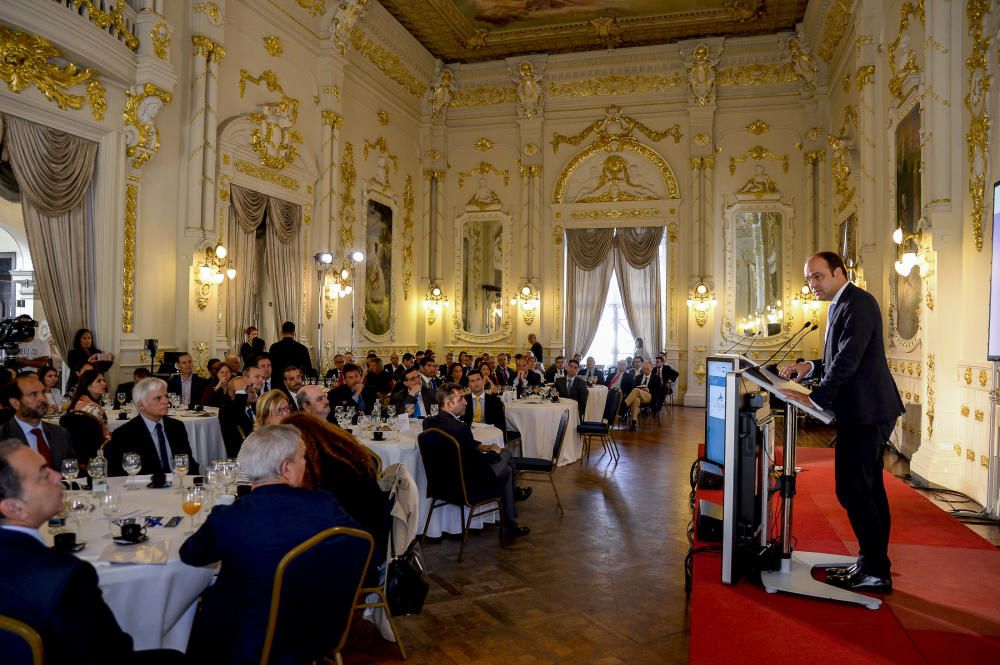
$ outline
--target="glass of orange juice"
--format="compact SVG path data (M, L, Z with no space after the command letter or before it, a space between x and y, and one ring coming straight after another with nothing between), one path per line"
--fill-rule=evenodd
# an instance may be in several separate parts
M204 486L194 485L184 491L183 498L182 508L185 513L191 517L191 529L185 535L194 534L195 516L201 509L204 498Z

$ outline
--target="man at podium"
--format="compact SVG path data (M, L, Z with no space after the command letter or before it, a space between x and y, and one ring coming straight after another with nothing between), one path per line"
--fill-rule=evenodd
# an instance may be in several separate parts
M798 381L808 378L821 379L809 395L783 390L788 399L832 411L836 416L835 480L838 500L845 509L859 544L859 556L856 564L840 569L827 568L828 581L848 589L887 594L892 588L888 550L890 515L883 479L883 445L890 437L896 420L905 410L888 367L884 350L882 316L877 302L873 296L848 281L845 266L840 256L833 252L820 252L810 257L805 266L805 278L813 294L821 301L830 301L823 359L796 363L780 369L781 376Z

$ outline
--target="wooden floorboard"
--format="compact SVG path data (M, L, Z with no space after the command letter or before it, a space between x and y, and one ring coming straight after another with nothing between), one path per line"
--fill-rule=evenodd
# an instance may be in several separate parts
M456 561L460 540L455 536L428 543L424 551L432 580L430 592L422 614L397 620L412 664L484 664L591 663L597 664L686 663L689 649L689 609L684 587L683 562L687 552L686 528L689 521L689 471L704 436L704 410L674 406L658 427L647 423L637 432L617 432L622 458L616 465L596 447L587 467L577 464L558 468L555 478L566 514L560 517L548 481L531 483L535 494L519 506L521 524L530 526L533 532L508 549L499 548L496 526L470 535L463 564ZM370 623L356 619L344 656L347 665L400 661L395 646L382 640ZM828 446L834 430L806 423L798 437L799 446Z

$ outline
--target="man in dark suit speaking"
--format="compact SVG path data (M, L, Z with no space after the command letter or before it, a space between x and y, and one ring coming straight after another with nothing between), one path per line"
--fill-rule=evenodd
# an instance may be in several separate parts
M888 369L883 342L882 318L876 298L848 281L843 261L835 252L821 252L810 257L805 266L805 276L811 290L819 300L831 302L822 360L797 363L780 369L781 376L799 381L807 377L820 377L820 382L809 395L788 391L784 393L790 399L833 411L837 419L837 440L835 452L835 479L838 500L846 510L859 544L860 555L857 564L835 571L828 569L828 579L841 586L859 591L886 593L892 589L888 551L890 512L883 481L883 448L904 408L894 381Z

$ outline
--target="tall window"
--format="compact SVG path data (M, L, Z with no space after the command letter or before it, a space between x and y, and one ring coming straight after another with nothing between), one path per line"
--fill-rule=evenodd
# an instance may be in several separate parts
M623 307L616 276L612 274L608 295L598 328L591 347L584 353L584 357L593 356L598 365L615 365L619 359L623 360L632 354L634 347L634 335L629 327Z

